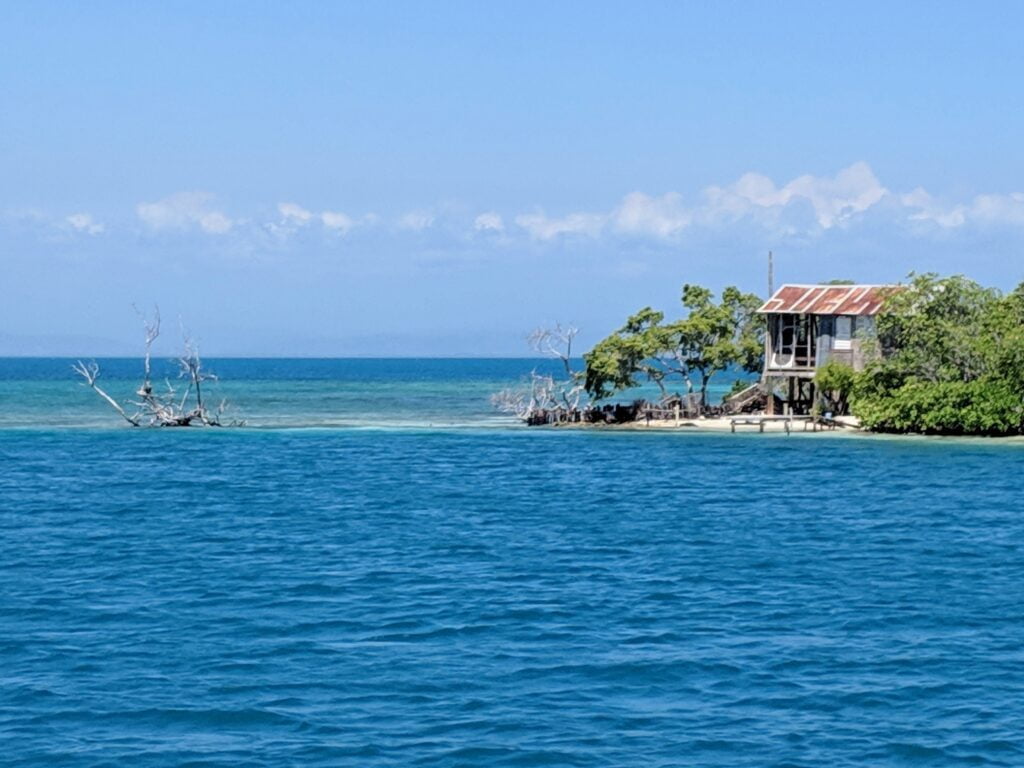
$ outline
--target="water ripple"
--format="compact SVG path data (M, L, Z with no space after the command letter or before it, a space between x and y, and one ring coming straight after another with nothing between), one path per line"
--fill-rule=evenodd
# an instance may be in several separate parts
M1019 449L1007 443L835 440L480 431L248 431L220 434L0 430L0 738L10 765L158 765L603 766L1023 765L1024 611L1017 596L1024 577Z

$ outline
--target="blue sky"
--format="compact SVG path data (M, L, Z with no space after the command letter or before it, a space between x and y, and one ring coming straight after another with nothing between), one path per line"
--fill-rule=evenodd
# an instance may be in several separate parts
M132 305L160 304L165 316L187 320L210 354L518 354L531 327L557 320L576 323L591 343L646 303L674 312L683 281L764 291L766 251L775 251L778 279L801 282L841 277L874 282L897 280L911 270L957 271L1008 289L1024 278L1024 45L1024 7L1019 4L624 3L250 3L23 3L0 10L0 353L99 354L137 348L138 324Z

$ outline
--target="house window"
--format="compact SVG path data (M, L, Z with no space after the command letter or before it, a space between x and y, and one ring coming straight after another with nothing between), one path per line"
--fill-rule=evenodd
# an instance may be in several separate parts
M852 349L852 342L853 320L852 316L836 316L835 333L833 348L838 351Z
M816 342L816 327L811 316L781 314L776 322L772 359L771 363L773 368L814 367L814 349Z

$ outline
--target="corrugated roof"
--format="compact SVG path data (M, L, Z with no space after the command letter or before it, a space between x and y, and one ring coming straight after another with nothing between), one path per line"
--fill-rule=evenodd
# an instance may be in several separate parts
M834 315L875 315L880 311L885 299L896 286L886 285L805 285L787 284L780 287L771 298L758 309L759 313L780 313Z

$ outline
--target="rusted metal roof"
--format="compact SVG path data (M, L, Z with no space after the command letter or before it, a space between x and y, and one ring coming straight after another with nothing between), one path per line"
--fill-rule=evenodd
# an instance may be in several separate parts
M759 308L758 313L774 313L865 316L878 314L886 298L897 286L887 285L807 285L787 284L780 287L771 298Z

